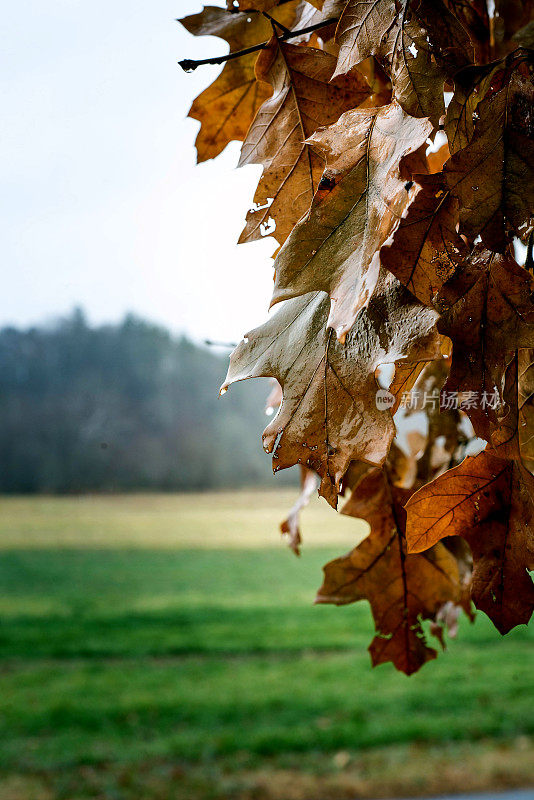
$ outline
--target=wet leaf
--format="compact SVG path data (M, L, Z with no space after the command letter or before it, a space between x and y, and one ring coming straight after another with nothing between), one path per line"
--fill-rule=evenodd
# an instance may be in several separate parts
M440 341L435 329L436 313L414 300L391 275L383 274L368 308L361 313L343 346L327 327L329 299L323 293L309 294L286 303L280 311L261 327L248 334L232 355L224 389L235 381L255 377L275 377L283 388L283 401L278 414L263 433L265 449L273 453L273 469L278 470L300 463L317 472L322 477L320 492L335 508L343 477L353 459L376 464L383 463L396 430L389 409L379 410L376 403L377 382L374 374L380 364L400 361L413 362L436 358L440 353Z
M256 76L260 81L269 83L273 88L273 94L259 109L243 144L239 165L263 164L264 170L254 197L255 207L247 214L247 222L239 242L252 241L272 232L279 243L283 243L296 223L308 210L322 175L324 163L322 158L310 149L305 140L319 128L335 122L343 112L360 104L371 92L363 77L356 74L330 82L335 66L335 57L317 49L280 42L273 38L268 48L260 53L256 66ZM270 219L277 223L273 233L269 224Z
M345 113L334 125L313 135L309 140L315 152L326 158L326 167L310 212L295 228L275 261L276 275L273 303L316 290L327 291L331 296L332 306L328 322L341 340L351 328L360 310L368 304L378 278L379 262L376 252L397 225L406 202L416 192L413 187L406 188L407 176L401 173L403 158L418 149L431 131L427 120L418 120L406 115L396 102L386 107L354 110Z
M534 349L518 350L518 384L519 428L519 445L521 457L529 472L534 473Z
M469 543L473 556L472 599L477 607L488 615L500 632L504 634L516 625L528 623L534 609L534 587L527 571L534 569L534 538L531 525L534 513L534 479L520 462L500 458L488 449L474 457L468 457L457 467L448 471L419 490L406 504L408 516L407 533L408 551L416 554L433 546L445 536L461 536Z
M420 300L430 306L436 293L456 270L459 262L466 254L468 249L456 230L458 219L457 203L444 184L442 174L417 176L418 185L413 201L408 205L397 229L380 250L380 262L389 270Z
M472 91L461 90L456 102L452 103L447 129L452 157L445 166L445 176L452 195L458 199L460 210L460 231L473 241L479 234L486 246L502 252L513 235L526 238L534 226L534 184L532 177L534 166L534 89L529 52L520 52L476 81Z
M377 57L391 76L394 97L408 114L418 117L429 117L435 126L444 112L443 85L447 75L472 61L472 46L468 35L463 27L440 0L407 0L397 3L392 0L349 0L339 22L336 36L340 49L336 74L347 74L352 68L371 55Z
M299 496L280 526L281 533L288 538L288 544L291 550L298 556L300 555L300 547L302 543L302 539L300 529L300 513L309 503L312 496L319 487L320 483L320 479L316 473L306 467L301 466L301 490Z
M421 622L425 619L435 620L446 604L459 602L461 593L459 570L455 558L441 544L420 555L407 555L404 536L406 513L403 506L410 492L396 487L384 470L374 469L358 483L342 512L365 519L371 527L370 535L347 555L330 562L324 567L324 580L315 602L342 605L364 599L370 602L376 629L376 635L369 648L374 666L391 660L395 667L409 675L415 672L427 661L436 658L437 652L427 644Z
M513 48L516 41L517 33L527 25L534 17L534 4L533 0L495 0L495 9L494 30L495 48L500 53L504 53Z
M214 82L194 100L188 115L202 124L196 140L197 158L199 163L215 157L221 153L231 140L243 141L257 111L272 91L268 84L257 82L254 69L257 52L227 62ZM229 44L231 52L240 50L270 38L272 34L271 23L260 14L231 14L218 7L206 6L201 13L183 18L180 22L188 31L196 36L208 35L221 37ZM287 27L293 27L298 6L297 0L293 0L276 10L274 17Z
M491 425L503 412L504 373L511 356L510 351L534 345L534 308L531 298L534 288L534 280L524 268L519 266L511 256L492 253L479 244L456 275L445 284L437 296L437 306L443 312L438 326L441 333L449 337L453 342L452 368L443 393L463 393L462 405L472 422L477 434L487 440L491 440Z

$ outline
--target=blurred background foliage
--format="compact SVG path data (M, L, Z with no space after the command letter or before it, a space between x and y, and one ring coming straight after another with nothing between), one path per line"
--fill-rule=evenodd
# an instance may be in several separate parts
M227 355L221 348L206 349L183 337L173 337L167 330L129 314L120 324L91 327L79 308L69 317L51 324L22 330L7 326L0 333L0 491L8 493L153 490L188 490L273 484L270 462L262 451L260 435L266 421L264 406L268 388L266 380L237 385L228 400L218 398L218 389L226 373Z

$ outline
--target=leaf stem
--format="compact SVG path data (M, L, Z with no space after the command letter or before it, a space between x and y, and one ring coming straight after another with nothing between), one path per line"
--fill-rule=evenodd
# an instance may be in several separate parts
M265 41L247 48L232 52L226 55L199 60L184 59L178 62L181 68L186 72L194 71L198 67L204 65L216 65L224 63L230 60L250 54L266 48L270 41ZM338 18L331 18L299 30L283 32L279 37L279 41L285 41L298 36L313 32L337 22Z

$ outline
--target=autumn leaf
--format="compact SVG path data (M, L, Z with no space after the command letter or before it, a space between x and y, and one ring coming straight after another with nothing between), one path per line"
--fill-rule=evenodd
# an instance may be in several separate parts
M360 461L352 461L350 464L348 469L345 474L343 479L340 493L340 497L345 497L348 489L352 491L366 473L375 468L366 462ZM390 451L390 456L392 450L395 446L395 442L393 442Z
M392 407L392 413L396 412L401 404L403 397L409 394L425 366L425 362L405 363L400 362L395 365L395 373L388 390L394 397L395 401Z
M443 85L452 63L456 70L472 61L472 46L468 35L463 27L440 0L407 0L397 3L392 0L349 0L339 22L336 37L340 49L336 75L347 74L352 68L371 55L377 57L390 74L395 98L406 112L416 117L429 117L436 127L444 112Z
M395 365L395 371L388 389L391 394L396 398L392 408L394 414L400 406L404 397L409 397L410 393L420 376L422 372L428 365L424 362L397 362ZM450 341L446 338L442 338L440 345L441 355L441 359L445 359L449 357L452 349Z
M428 482L446 469L459 463L463 458L463 448L469 440L464 430L465 417L462 411L454 406L449 408L445 407L441 404L440 392L448 376L451 362L451 358L441 358L423 365L423 369L412 390L411 404L406 407L404 425L409 425L410 418L414 413L423 412L428 420L424 447L417 460L416 479L416 489Z
M322 175L324 163L321 157L310 149L304 141L319 128L335 122L343 112L360 104L371 92L363 77L356 74L330 82L336 62L334 57L323 51L282 42L273 37L268 47L260 53L256 66L256 78L273 86L273 95L260 107L243 144L239 165L263 164L264 170L254 197L255 207L247 214L247 223L239 241L243 243L273 233L280 244L284 242L296 223L308 210ZM271 220L277 224L274 232L269 224Z
M330 562L324 567L324 580L315 602L342 605L364 599L370 602L376 630L376 634L369 648L374 666L389 661L408 675L414 673L427 661L435 658L438 653L426 643L422 622L425 618L435 620L441 609L449 602L457 603L460 599L461 591L458 567L455 558L441 544L420 555L407 555L404 538L406 513L403 506L411 491L395 487L384 470L374 469L359 482L342 512L365 519L371 527L370 535L347 555Z
M504 411L492 427L491 436L492 444L499 456L511 459L520 460L529 471L533 472L534 460L533 412L534 390L534 366L533 361L534 351L530 349L521 349L514 352L506 369L503 396L505 406Z
M457 198L460 208L460 231L473 241L479 234L488 248L503 252L513 234L525 239L534 227L534 183L531 178L534 167L534 127L530 117L534 102L531 55L526 51L520 51L514 58L490 72L471 93L462 92L459 101L452 104L452 118L447 127L452 156L445 166L445 176L452 195ZM466 114L459 111L458 106L466 109Z
M478 62L488 60L489 56L490 32L490 24L487 0L445 0L447 7L456 17L465 29L469 31L470 37L475 47Z
M273 454L273 467L275 471L297 464L304 464L322 477L320 492L335 508L342 479L353 459L381 465L396 432L390 410L378 410L376 402L377 382L374 374L380 364L400 361L413 362L432 359L440 356L440 341L435 329L436 313L414 300L391 275L383 273L368 308L363 310L343 346L327 327L329 298L322 293L308 294L286 303L279 312L261 327L248 334L233 353L223 391L233 382L254 377L275 377L283 388L283 401L278 414L263 432L264 448Z
M484 65L469 66L458 72L454 82L454 92L447 109L444 125L447 136L450 153L453 154L466 147L472 139L474 134L475 124L479 118L477 107L485 95L491 83L492 66L486 64Z
M444 393L464 393L462 406L470 418L477 434L487 440L491 440L491 424L503 410L504 373L510 358L509 351L534 345L534 308L531 300L534 290L534 279L508 255L502 255L488 251L481 245L477 245L458 273L447 282L438 294L436 304L442 314L438 326L440 332L452 339L453 351L451 372L444 387Z
M281 533L288 538L288 544L291 550L298 556L300 555L300 547L302 543L302 539L300 529L300 513L309 503L311 498L315 491L319 488L320 480L316 473L308 468L301 465L300 469L301 475L301 490L299 496L280 526Z
M308 140L316 153L325 158L326 167L309 214L296 226L275 260L276 278L272 303L317 290L328 292L333 303L327 324L335 330L341 340L351 328L359 312L369 301L378 278L379 262L376 252L397 225L404 207L417 190L406 186L406 176L401 174L402 159L419 148L431 131L430 122L409 117L396 102L386 107L349 110L332 126L315 134Z
M442 172L444 165L450 156L450 151L447 142L444 142L438 150L433 150L426 155L426 159L428 167L427 174L434 174Z
M462 610L471 622L474 622L476 615L475 609L471 597L471 587L473 568L473 560L471 550L464 538L456 536L444 537L441 542L454 557L458 568L460 579L461 594L459 602L449 602L438 612L437 622L442 621L450 637L454 638L457 633L459 617ZM431 622L431 632L438 636L440 631L436 632Z
M269 416L280 407L282 400L282 388L276 379L272 378L270 382L271 384L271 389L265 401L265 413Z
M495 0L494 32L495 46L501 53L513 48L517 35L534 17L534 4L533 0Z
M408 552L419 553L433 546L445 536L461 536L468 542L473 554L472 598L476 606L487 614L503 635L516 625L528 623L534 609L534 587L527 571L534 569L534 540L531 525L534 513L534 479L518 461L501 459L488 449L474 457L468 457L457 467L448 471L419 490L406 504L408 516L407 532Z
M271 93L271 88L265 83L257 81L254 69L257 53L252 53L226 63L221 73L211 85L194 100L188 115L202 124L196 140L197 158L199 163L215 157L221 153L231 140L243 141L257 111ZM200 13L183 18L180 22L188 31L196 36L207 35L222 37L230 46L230 51L237 51L266 40L272 36L272 27L268 20L260 14L231 14L218 7L208 6ZM274 17L287 27L292 27L296 17L299 0L293 0L275 10Z
M524 349L518 351L518 385L519 447L522 460L529 471L534 473L534 349Z
M458 219L457 203L443 183L443 175L439 174L417 176L416 192L412 201L407 207L396 230L383 246L380 252L381 263L390 271L423 303L431 305L436 293L458 268L458 262L464 258L468 249L456 230Z

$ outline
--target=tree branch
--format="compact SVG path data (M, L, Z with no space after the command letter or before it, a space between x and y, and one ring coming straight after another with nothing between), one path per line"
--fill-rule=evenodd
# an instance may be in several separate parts
M182 69L186 72L194 71L198 67L204 65L216 65L224 63L228 61L266 48L270 41L265 41L241 50L232 52L226 55L207 59L197 60L185 59L178 62ZM285 41L298 36L310 33L338 22L338 18L332 18L296 31L287 31L278 37L279 41Z
M279 22L266 12L262 12L262 16L263 16L270 21L276 36L276 28L281 31L285 34L289 34L292 32L285 26Z

